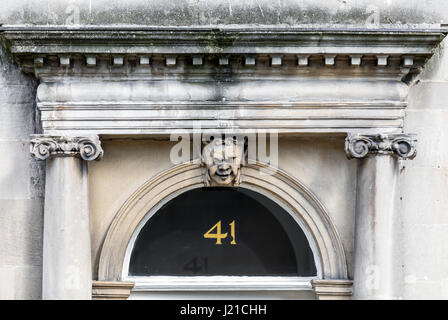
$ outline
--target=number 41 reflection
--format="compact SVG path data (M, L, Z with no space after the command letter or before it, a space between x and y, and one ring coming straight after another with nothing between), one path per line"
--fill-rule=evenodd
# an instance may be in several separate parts
M204 257L203 259L198 259L198 257L194 257L194 258L185 264L183 269L187 271L190 271L196 274L197 273L200 271L208 272L208 257ZM202 261L202 263L198 263L201 261Z
M209 238L216 239L216 244L218 245L222 245L222 243L221 239L223 239L227 238L228 233L221 233L221 220L220 220L209 230L202 236L205 238ZM231 233L232 241L229 243L232 245L236 245L235 234L235 221L233 221L229 224L231 228ZM216 233L212 233L212 232L215 228L216 229Z

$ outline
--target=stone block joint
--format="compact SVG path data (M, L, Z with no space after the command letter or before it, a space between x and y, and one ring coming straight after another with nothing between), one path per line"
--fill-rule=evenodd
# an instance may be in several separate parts
M357 158L358 159L364 158L371 155L382 154L392 155L400 159L413 159L416 155L416 147L415 145L417 140L415 134L380 134L372 135L348 134L345 141L345 151L349 159Z
M69 136L61 136L41 135L32 135L30 142L30 152L32 157L39 160L45 160L52 157L79 157L86 161L99 160L103 157L103 150L98 136L75 137Z

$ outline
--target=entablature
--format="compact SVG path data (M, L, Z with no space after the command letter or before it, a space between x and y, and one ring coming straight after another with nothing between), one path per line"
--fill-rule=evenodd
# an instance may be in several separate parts
M241 132L259 130L275 130L281 133L328 133L333 132L394 133L401 132L407 103L408 84L420 71L444 36L444 31L437 29L418 30L394 29L323 29L272 27L102 27L33 27L7 26L1 28L1 35L17 63L40 79L37 98L44 134L99 134L106 135L159 134L191 132L195 126L205 130L230 130Z

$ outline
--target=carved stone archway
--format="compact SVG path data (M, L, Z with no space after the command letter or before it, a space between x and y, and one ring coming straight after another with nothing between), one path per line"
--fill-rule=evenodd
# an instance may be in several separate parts
M302 183L285 172L262 164L257 162L242 168L242 181L241 186L263 193L281 205L289 212L296 215L299 219L308 239L317 251L316 262L319 277L323 279L347 279L347 269L345 255L341 240L332 221L323 205L311 191ZM121 281L129 244L139 225L146 215L165 199L174 197L186 191L203 186L203 170L197 162L188 162L171 168L150 179L143 185L125 202L116 215L107 233L100 256L98 277L100 281ZM260 175L260 170L264 171Z
M46 168L45 227L43 262L43 299L90 299L92 283L89 222L87 166L79 160L99 159L102 153L99 142L105 138L109 139L162 136L166 138L172 134L194 134L196 125L206 134L224 131L243 135L272 130L280 135L319 135L330 137L336 134L347 134L347 156L358 159L353 270L355 298L380 298L392 296L393 259L391 237L395 230L391 222L395 214L399 169L398 158L412 158L415 154L415 137L403 132L410 85L445 36L446 30L438 28L418 29L408 27L368 29L289 26L178 26L81 26L77 27L21 26L0 27L1 39L23 70L34 74L40 82L35 96L43 134L32 137L32 154L39 159L48 159ZM298 217L314 242L320 261L322 278L312 284L316 291L331 297L335 285L342 290L350 283L329 281L347 279L346 261L339 236L323 205L303 184L284 172L266 168L272 175L258 176L261 163L243 168L241 186L257 190L274 199ZM201 167L196 163L187 163L172 168L151 179L132 195L119 211L108 232L100 257L99 280L113 281L122 280L123 263L130 240L138 225L149 211L169 197L203 185ZM377 289L365 286L372 264L382 275ZM65 278L66 273L79 275L82 285L73 287ZM61 217L72 217L61 233ZM80 239L78 250L73 250L73 238ZM85 149L85 138L96 142ZM96 283L98 288L110 288L103 283Z

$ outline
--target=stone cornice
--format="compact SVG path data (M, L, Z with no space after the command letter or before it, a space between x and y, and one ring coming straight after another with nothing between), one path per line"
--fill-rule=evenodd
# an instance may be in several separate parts
M402 131L408 92L407 85L420 70L445 35L442 29L417 30L413 29L388 30L384 29L330 29L270 27L96 27L14 27L0 27L0 36L24 71L32 72L41 80L37 92L37 105L41 113L43 133L53 135L116 135L189 133L196 124L205 130L230 129L236 132L254 132L259 129L276 130L280 133L334 133L338 132L393 133Z
M44 160L53 157L79 157L86 161L97 160L101 159L103 152L99 138L96 136L76 137L64 136L37 135L31 135L30 150L32 157L40 160Z
M81 46L102 44L107 45L97 49L106 53L130 53L121 51L123 47L140 48L141 45L146 45L146 53L157 47L165 45L176 45L166 49L170 51L161 53L181 53L176 48L195 48L187 53L246 53L255 47L260 48L264 47L272 53L289 53L288 48L314 48L319 53L341 53L350 48L363 48L370 53L384 54L393 53L429 53L433 46L443 40L446 30L438 29L389 29L317 28L277 27L161 27L127 27L85 26L79 27L7 26L0 27L0 31L13 46L13 52L26 53L27 46L33 46L37 49L43 49L47 45L54 50L58 44L71 44L70 48L65 48L64 52L72 52ZM270 48L275 42L283 45L276 48ZM394 52L382 47L386 46L396 48ZM328 45L332 46L330 51L324 50ZM335 43L340 46L334 47Z
M407 134L380 134L372 135L348 134L345 143L345 150L349 159L356 158L364 158L370 155L381 154L393 155L401 159L413 159L416 155L416 151L415 144L417 140L415 135Z
M36 26L32 27L1 27L3 38L18 62L27 68L41 67L46 61L46 56L57 56L61 65L69 65L72 56L79 55L84 57L86 65L96 66L96 57L107 55L111 56L110 64L119 66L125 61L124 57L131 55L138 56L138 64L147 65L152 55L159 55L166 59L172 59L165 63L176 65L176 57L189 55L193 65L202 65L202 56L219 55L219 64L224 63L229 55L241 56L245 65L255 64L256 56L269 56L273 67L281 65L283 58L290 59L294 57L299 67L308 65L308 61L318 56L322 58L324 65L331 66L341 57L349 57L350 65L356 66L361 64L364 59L373 59L378 67L387 66L389 59L398 59L402 66L410 69L421 67L432 54L433 49L445 36L442 30L433 29L423 30L403 29L397 30L319 29L286 27L218 27L214 28L184 27L87 27L73 28Z

